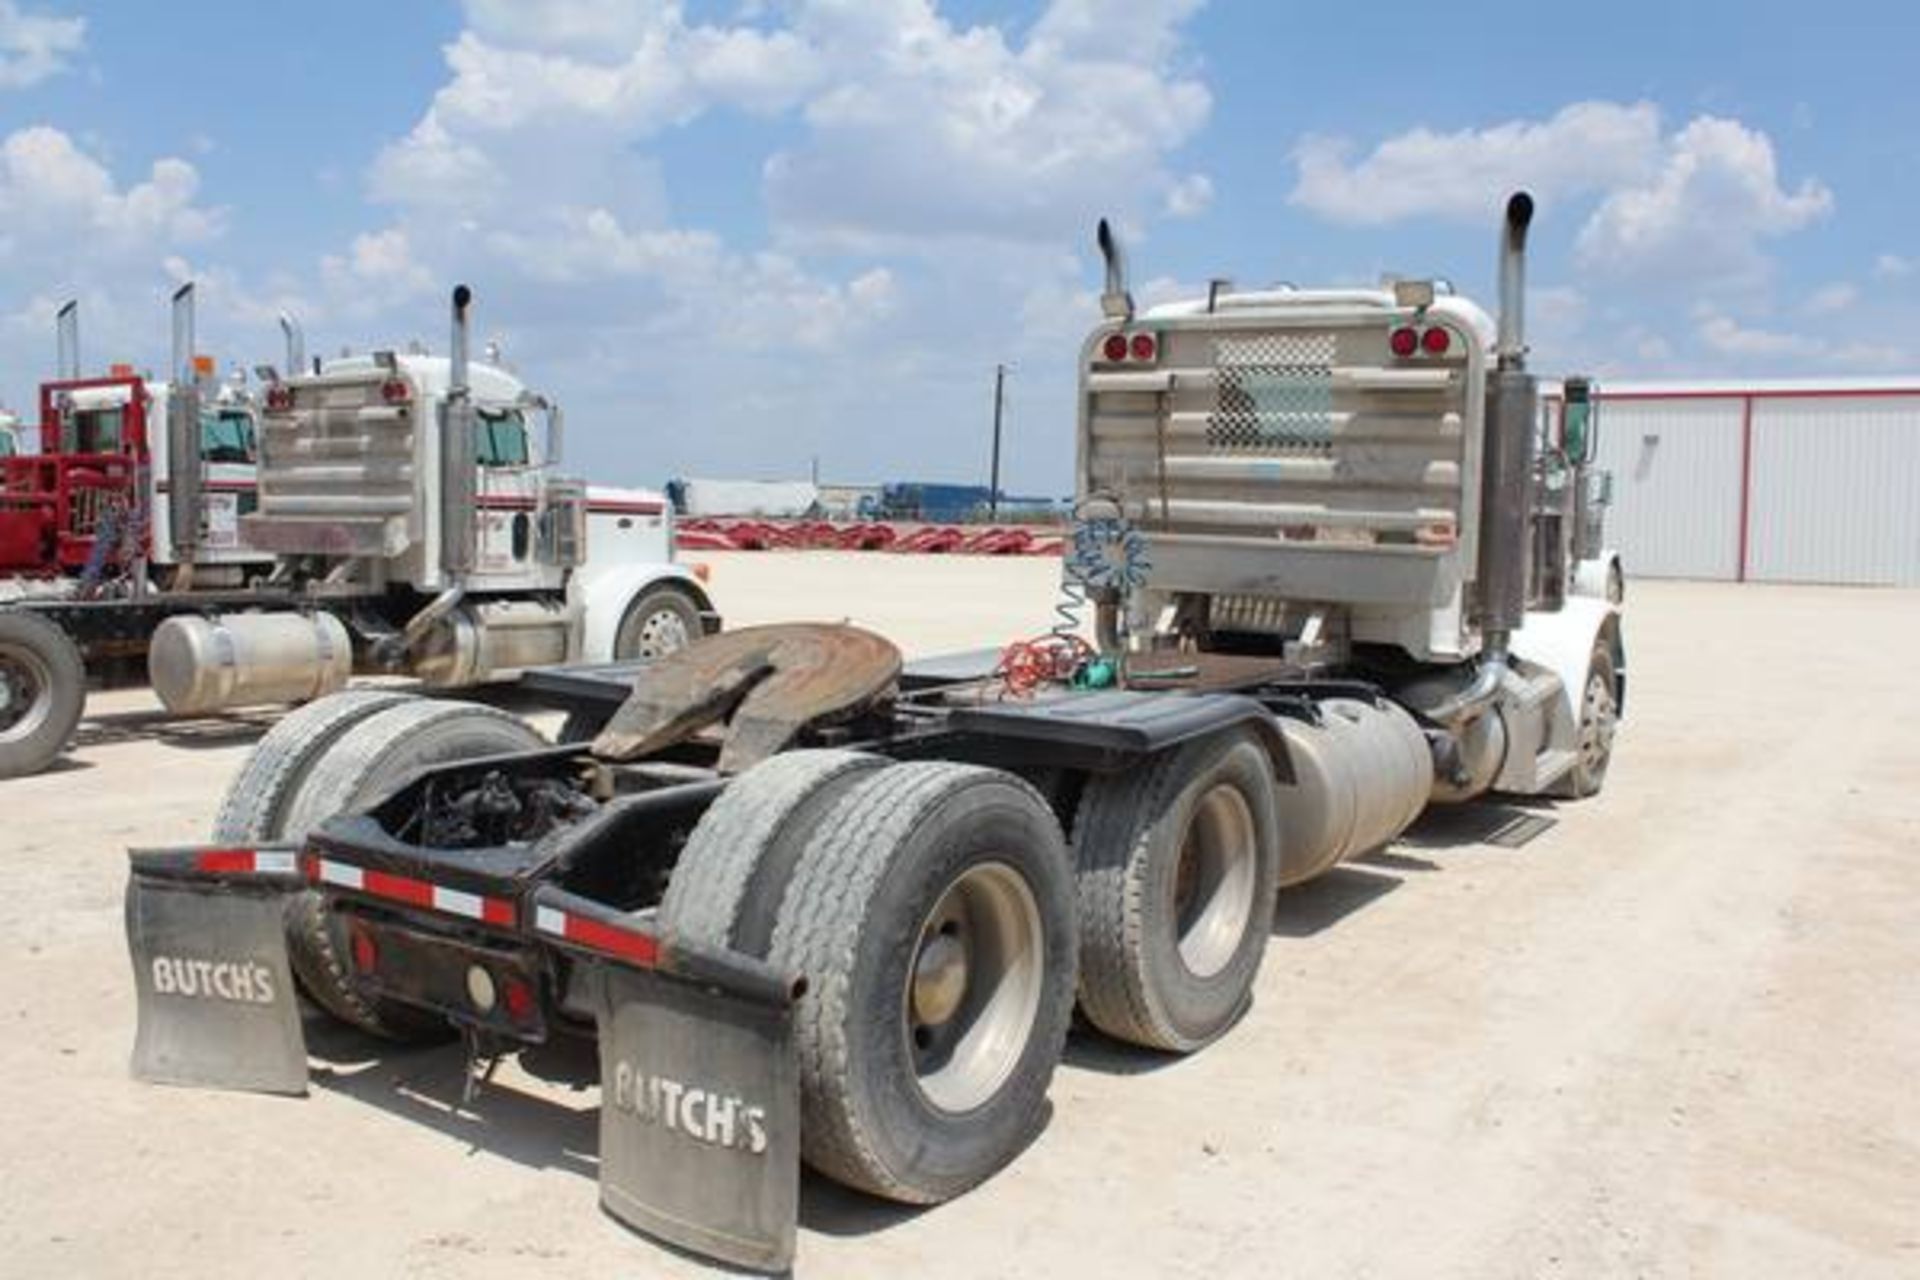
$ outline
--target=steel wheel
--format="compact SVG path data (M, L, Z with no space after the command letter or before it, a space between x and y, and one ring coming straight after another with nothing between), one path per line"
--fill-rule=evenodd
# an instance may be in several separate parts
M1174 915L1178 955L1183 966L1196 977L1210 977L1225 968L1241 945L1252 909L1258 859L1258 839L1252 814L1239 788L1222 784L1206 792L1196 806L1187 828L1175 874Z
M1609 762L1618 721L1617 706L1610 667L1606 670L1594 670L1587 682L1579 731L1579 750L1582 769L1596 784L1603 777Z
M1022 876L1004 862L983 862L969 867L947 888L923 923L903 994L903 1022L919 1088L932 1105L951 1114L969 1111L992 1098L1020 1062L1033 1031L1041 999L1043 959L1040 917L1033 893Z
M52 710L54 680L52 670L43 656L24 646L0 642L0 741L23 740L31 736L45 724Z
M654 658L668 655L686 647L690 639L684 620L675 609L663 608L645 617L638 628L636 656Z

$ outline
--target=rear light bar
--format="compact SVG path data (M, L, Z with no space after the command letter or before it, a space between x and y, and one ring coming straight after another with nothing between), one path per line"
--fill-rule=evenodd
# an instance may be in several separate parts
M1420 354L1437 357L1448 355L1452 348L1455 335L1444 325L1433 325L1422 328L1411 325L1404 325L1393 329L1389 335L1389 346L1393 355L1400 358L1410 358Z
M1114 364L1132 363L1137 364L1151 364L1157 361L1160 348L1159 334L1143 330L1129 333L1116 331L1107 335L1100 346L1100 356L1105 363Z
M455 889L417 878L365 868L315 855L307 855L303 868L306 880L317 886L333 886L396 902L505 928L512 928L518 918L513 901Z

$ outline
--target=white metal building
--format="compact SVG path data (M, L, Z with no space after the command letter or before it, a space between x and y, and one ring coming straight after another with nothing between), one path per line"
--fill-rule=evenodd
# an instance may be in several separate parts
M1602 382L1598 461L1613 474L1615 504L1608 514L1608 541L1621 549L1628 575L1746 581L1920 586L1920 379L1670 383Z

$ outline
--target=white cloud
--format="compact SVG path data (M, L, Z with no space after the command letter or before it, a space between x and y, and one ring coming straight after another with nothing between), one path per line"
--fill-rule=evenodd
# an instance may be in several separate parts
M1711 307L1701 307L1697 314L1697 333L1704 346L1713 353L1731 359L1737 367L1769 374L1839 370L1855 373L1900 371L1911 367L1909 353L1889 344L1833 338L1746 325Z
M1805 304L1805 310L1811 315L1829 315L1849 309L1859 300L1860 290L1854 284L1847 282L1835 282L1820 288L1810 295Z
M28 268L49 266L45 255L53 254L55 262L73 262L117 251L140 251L155 245L187 243L209 239L222 229L224 213L196 204L200 175L191 163L171 157L154 161L145 180L121 188L104 164L79 148L65 132L40 124L15 131L0 142L0 220L16 250L16 262Z
M13 0L0 0L0 89L19 89L33 86L65 69L71 56L80 52L85 43L86 19L51 16L24 10Z
M1735 121L1701 116L1672 137L1660 173L1652 182L1617 189L1604 200L1580 232L1576 248L1583 264L1593 270L1695 284L1751 284L1763 277L1768 264L1759 242L1800 229L1832 211L1833 194L1816 180L1807 179L1791 192L1782 188L1770 138Z
M1104 0L1055 0L1021 42L996 26L956 27L924 0L874 0L867 4L802 0L795 8L795 29L831 67L831 84L806 105L807 136L767 162L765 186L776 227L792 242L826 247L905 250L950 238L1041 246L1081 233L1100 214L1136 215L1172 183L1164 159L1197 132L1211 110L1211 95L1197 77L1174 64L1180 24L1196 6L1174 0L1131 6Z
M1298 175L1290 202L1336 222L1380 225L1421 215L1472 221L1488 220L1512 190L1526 188L1543 201L1600 191L1644 180L1657 170L1661 148L1659 111L1651 104L1589 101L1570 104L1545 121L1514 120L1485 128L1444 133L1421 127L1388 139L1356 163L1348 163L1353 146L1343 139L1309 135L1294 149Z
M1211 206L1214 195L1213 183L1206 175L1195 173L1178 179L1169 186L1166 196L1165 207L1168 215L1177 218L1189 218L1199 216Z
M1891 253L1882 253L1875 261L1873 272L1876 278L1887 279L1901 278L1913 273L1916 268L1914 261L1908 258Z

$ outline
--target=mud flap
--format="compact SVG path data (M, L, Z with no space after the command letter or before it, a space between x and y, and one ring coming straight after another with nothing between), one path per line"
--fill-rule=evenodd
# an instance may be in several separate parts
M543 888L536 897L537 929L584 956L598 1025L602 1081L600 1179L602 1205L614 1218L671 1244L741 1267L778 1272L791 1267L795 1249L800 1158L798 1077L793 1048L792 1005L799 989L760 961L732 953L659 940L636 921L556 890Z
M302 888L294 849L197 848L133 852L126 901L127 936L137 991L138 1024L131 1068L137 1079L163 1084L300 1095L307 1092L308 1068L298 1003L286 953L283 917L287 895Z

